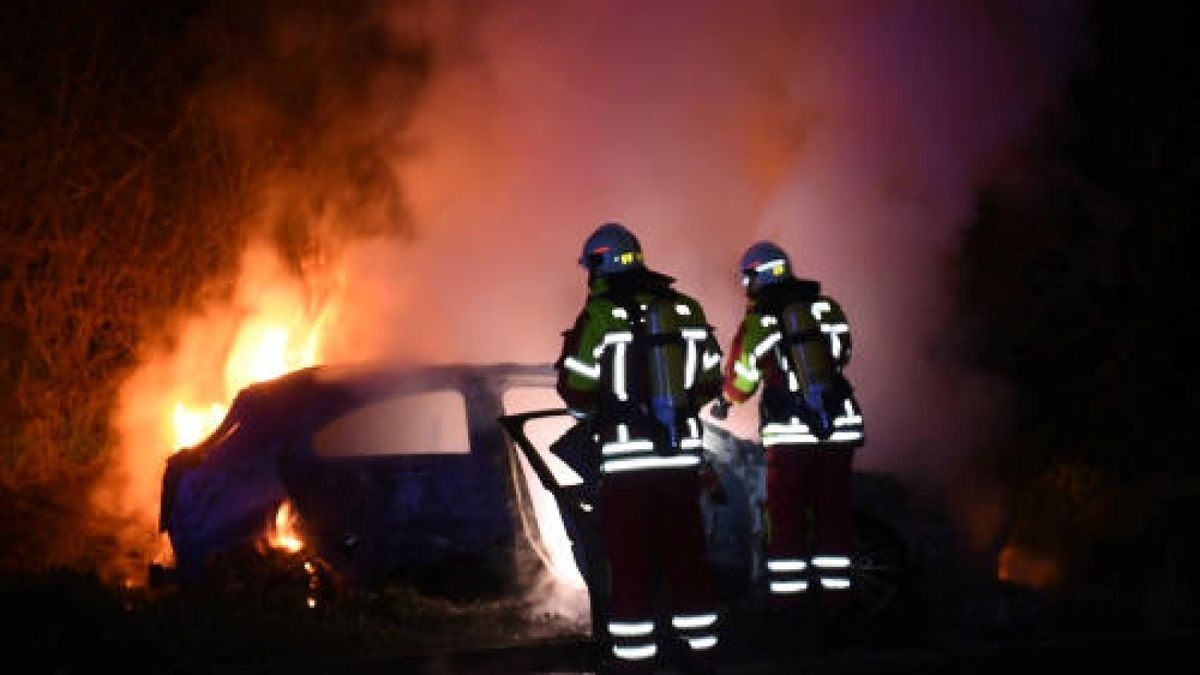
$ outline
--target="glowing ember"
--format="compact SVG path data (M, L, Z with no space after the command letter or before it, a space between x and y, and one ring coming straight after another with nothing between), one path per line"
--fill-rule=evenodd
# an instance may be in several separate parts
M280 506L275 515L274 526L268 534L267 542L271 547L292 553L300 552L304 547L304 542L296 530L297 518L289 502L284 501Z
M1062 576L1061 563L1054 557L1034 551L1019 545L1010 543L1002 551L999 557L997 576L999 580L1017 585L1039 590L1046 590L1059 584Z

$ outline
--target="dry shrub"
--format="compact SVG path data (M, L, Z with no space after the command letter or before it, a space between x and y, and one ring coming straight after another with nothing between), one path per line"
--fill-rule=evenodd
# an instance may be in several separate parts
M170 346L170 327L180 316L229 291L238 254L252 235L271 237L295 264L354 223L351 233L404 228L402 200L372 149L385 131L363 123L375 104L370 90L333 97L331 87L366 87L372 72L384 72L399 84L390 112L403 113L425 71L420 49L391 45L370 27L370 2L314 4L290 9L286 3L124 0L93 6L58 0L14 0L0 10L0 175L0 499L0 546L6 553L0 566L15 570L91 564L93 558L118 554L104 536L82 537L91 483L109 459L115 440L109 424L119 385L149 346ZM346 63L358 66L355 78L331 81Z

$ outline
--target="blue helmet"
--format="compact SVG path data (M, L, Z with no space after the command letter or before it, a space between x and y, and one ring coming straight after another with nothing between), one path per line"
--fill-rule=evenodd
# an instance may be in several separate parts
M579 261L581 265L591 272L602 276L616 274L643 266L643 254L637 238L623 226L617 223L610 222L599 226L585 241Z
M791 263L786 253L775 243L763 240L755 243L746 250L741 259L739 267L742 283L748 292L756 292L764 287L793 277Z

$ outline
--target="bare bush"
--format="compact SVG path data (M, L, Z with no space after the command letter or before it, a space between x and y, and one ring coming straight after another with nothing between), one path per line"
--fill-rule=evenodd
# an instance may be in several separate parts
M361 63L352 85L365 88L380 61L397 66L388 72L403 84L396 97L406 102L424 72L419 50L396 49L372 35L369 21L339 22L339 33L313 29L334 12L366 16L370 3L338 3L299 10L266 0L257 3L117 1L94 6L68 2L16 0L0 10L0 198L0 499L9 507L0 518L1 566L20 569L90 564L92 557L111 555L104 541L84 540L79 526L87 517L90 486L109 459L115 440L109 424L118 388L144 350L170 340L169 326L183 314L229 291L238 255L250 236L266 234L295 262L351 222L350 232L404 227L400 196L372 149L385 132L363 122L371 90L330 97L330 77L351 58ZM291 38L285 49L277 32L285 29ZM300 93L312 98L298 106Z

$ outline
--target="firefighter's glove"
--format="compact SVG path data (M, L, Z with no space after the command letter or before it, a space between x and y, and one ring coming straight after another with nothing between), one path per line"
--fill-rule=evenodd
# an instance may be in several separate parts
M727 419L732 403L722 395L718 395L710 410L710 414L714 419L723 421L723 420Z
M727 495L719 475L711 463L706 461L701 464L699 471L700 486L704 494L717 503L724 504L727 499Z

